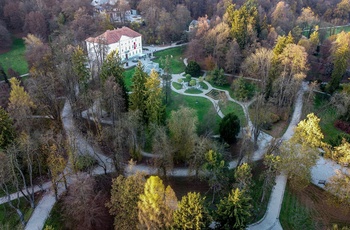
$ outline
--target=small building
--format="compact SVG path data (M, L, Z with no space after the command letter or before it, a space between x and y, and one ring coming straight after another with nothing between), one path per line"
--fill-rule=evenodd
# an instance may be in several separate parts
M106 51L107 56L111 51L115 50L117 51L121 60L128 60L129 58L136 57L142 55L142 35L135 31L127 27L118 28L113 30L108 30L102 34L96 37L90 37L85 40L89 58L91 60L96 60L97 56L96 52L100 52L102 46Z

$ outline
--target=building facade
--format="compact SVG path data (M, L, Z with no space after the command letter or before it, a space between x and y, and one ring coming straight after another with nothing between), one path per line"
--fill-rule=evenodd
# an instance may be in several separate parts
M127 60L133 57L137 57L142 55L142 36L137 32L127 27L118 28L113 30L108 30L104 33L96 37L90 37L85 40L88 53L90 60L94 60L98 59L101 52L106 52L106 55L115 50L118 52L119 57L123 60ZM100 50L103 49L103 51Z

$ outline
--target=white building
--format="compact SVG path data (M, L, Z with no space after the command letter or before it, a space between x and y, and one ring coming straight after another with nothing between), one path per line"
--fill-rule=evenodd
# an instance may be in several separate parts
M135 31L127 27L124 27L112 30L108 30L104 33L94 38L90 37L85 40L90 61L91 60L96 60L97 56L95 52L99 50L101 46L106 45L106 50L108 55L111 51L115 50L117 51L121 60L128 59L132 57L138 56L142 56L142 35Z

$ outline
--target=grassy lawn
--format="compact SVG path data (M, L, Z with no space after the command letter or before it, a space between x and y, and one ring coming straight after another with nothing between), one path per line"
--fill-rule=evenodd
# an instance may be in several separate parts
M64 228L64 220L62 216L62 201L60 200L57 202L56 202L51 211L50 214L45 223L44 228L44 230L46 226L50 226L54 228L56 230L63 230Z
M287 230L302 229L306 229L310 230L315 229L315 227L312 218L312 212L299 201L296 195L293 194L290 190L288 186L287 185L285 192L280 214L280 221L283 228L283 229Z
M241 125L245 126L247 123L245 115L243 109L240 105L236 103L231 101L226 101L228 102L224 105L221 105L220 107L223 114L226 115L229 113L233 112L237 115L241 122Z
M0 205L0 223L4 225L8 225L9 229L16 229L21 226L22 226L20 222L19 217L14 209L12 208L7 204L4 204ZM21 199L20 197L20 210L23 212L25 221L28 221L33 211L30 207L29 203L22 197ZM16 206L17 201L13 201L13 204Z
M203 82L199 82L199 86L200 85L202 89L207 90L208 89L208 85L207 84Z
M194 109L197 113L199 123L203 122L205 117L210 110L214 109L213 105L208 99L200 97L187 96L178 94L179 93L172 92L171 95L171 101L166 108L166 117L168 118L170 117L171 111L178 110L181 106L185 106ZM217 122L215 122L216 127L213 127L213 130L216 134L218 131L218 125L220 120L221 120L219 116L215 114L215 118Z
M185 93L194 94L199 94L203 92L203 91L200 90L195 88L190 88L186 90L185 89Z
M174 82L172 84L174 88L178 90L182 89L182 85L180 83Z
M324 140L325 142L330 143L332 139L336 138L339 134L344 134L346 133L334 127L334 123L337 119L336 110L335 108L329 105L329 103L328 98L324 97L326 96L321 94L316 94L314 109L315 114L321 119L320 124L321 129L325 137Z
M8 68L11 68L16 71L20 74L24 74L28 72L28 65L25 59L24 53L25 51L25 47L23 39L14 38L12 46L10 51L2 54L0 54L0 63L3 67L6 73L7 73ZM4 80L2 79L0 79L0 80Z
M172 48L156 52L154 55L157 58L153 60L154 62L159 63L160 67L160 68L164 68L164 67L161 62L163 62L160 60L165 60L165 58L168 54L170 57L170 63L171 73L176 74L177 74L181 73L185 71L185 66L183 62L183 51L184 53L186 47L184 46L180 46L178 47ZM172 59L171 57L172 55Z
M135 67L128 69L124 71L123 76L124 74L124 80L126 87L128 91L131 91L132 82L132 78L135 71Z

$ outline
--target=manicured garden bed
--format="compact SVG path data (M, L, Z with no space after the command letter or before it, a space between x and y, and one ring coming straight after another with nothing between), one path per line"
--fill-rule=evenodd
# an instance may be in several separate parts
M185 93L192 94L201 94L203 91L200 90L195 88L190 88L186 90L185 89Z

